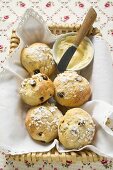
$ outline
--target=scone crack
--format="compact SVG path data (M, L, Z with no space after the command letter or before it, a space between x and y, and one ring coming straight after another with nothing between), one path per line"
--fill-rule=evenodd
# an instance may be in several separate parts
M71 126L69 127L71 128L69 128L71 132L72 135L76 135L77 136L79 132L79 130L77 126L73 125Z
M58 97L63 98L65 95L65 93L63 92L58 92L57 95Z

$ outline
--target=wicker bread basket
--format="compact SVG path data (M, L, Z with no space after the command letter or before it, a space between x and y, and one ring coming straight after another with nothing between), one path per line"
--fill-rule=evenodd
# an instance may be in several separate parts
M45 153L31 153L19 155L9 155L10 159L11 159L24 162L25 161L26 161L30 162L35 163L40 160L44 161L48 161L49 163L54 162L59 162L66 163L66 161L71 161L73 163L80 161L84 163L95 162L99 161L103 159L103 157L99 156L93 152L85 150L78 152L60 153L54 148L50 151ZM53 34L58 35L63 33L72 32L77 32L79 29L81 25L77 25L73 24L69 25L68 24L62 25L54 24L53 26L53 24L49 26L49 28ZM10 42L10 49L9 53L11 54L15 48L19 46L20 41L16 34L16 32L17 31L13 30ZM90 35L94 36L96 35L101 36L99 29L91 27L87 35L89 36Z

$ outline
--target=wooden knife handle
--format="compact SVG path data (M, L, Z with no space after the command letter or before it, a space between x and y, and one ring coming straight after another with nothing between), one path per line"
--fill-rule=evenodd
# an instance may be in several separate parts
M91 7L88 12L82 24L80 29L79 30L75 40L74 43L76 46L80 46L79 45L86 35L93 24L97 16L97 14L95 10Z

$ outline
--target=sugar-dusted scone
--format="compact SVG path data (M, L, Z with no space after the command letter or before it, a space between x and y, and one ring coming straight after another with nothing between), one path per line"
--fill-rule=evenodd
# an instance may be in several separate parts
M58 137L58 127L59 119L63 116L61 112L59 111L57 107L52 104L46 103L45 104L35 107L31 108L28 112L26 116L26 120L25 121L26 127L29 133L32 138L39 141L43 141L47 143Z
M61 118L58 127L58 131L59 139L63 146L68 149L79 149L84 146L90 144L91 144L92 141L94 137L95 131L95 125L90 115L85 111L79 108L75 108L68 110L65 115Z
M36 106L44 102L53 96L54 92L54 87L53 82L49 79L47 75L39 73L39 74L34 75L30 78L28 78L24 80L23 81L20 88L19 93L21 97L25 103L30 105L32 106Z
M55 98L58 103L64 106L73 107L79 106L86 102L89 98L91 95L91 89L88 81L83 77L79 75L74 71L65 71L65 72L60 74L56 77L54 81L55 91Z
M30 46L23 49L21 55L21 62L23 66L30 74L31 75L36 74L40 72L41 73L43 73L49 76L55 72L56 66L50 49L46 44L42 43L35 43L31 45Z

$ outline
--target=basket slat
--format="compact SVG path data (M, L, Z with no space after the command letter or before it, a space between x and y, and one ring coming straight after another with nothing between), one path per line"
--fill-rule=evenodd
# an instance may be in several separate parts
M69 162L76 163L78 161L80 161L84 163L91 162L95 162L103 159L103 157L101 157L94 153L90 151L73 152L67 153L58 153L58 152L55 148L50 151L45 153L31 153L19 155L12 156L14 155L9 155L10 159L14 159L13 160L25 162L26 161L30 162L35 163L40 160L51 162L59 162L66 163L66 161L71 161ZM65 24L61 25L55 24L51 24L53 25L48 26L50 30L53 34L57 35L69 32L77 32L80 28L81 25L69 24L71 25ZM16 48L17 48L20 42L20 39L17 37L16 32L14 29L12 32L10 43L10 49L9 53L11 54L14 50ZM98 36L102 36L99 29L91 27L91 28L88 33L87 36L91 35L93 36L97 35Z

